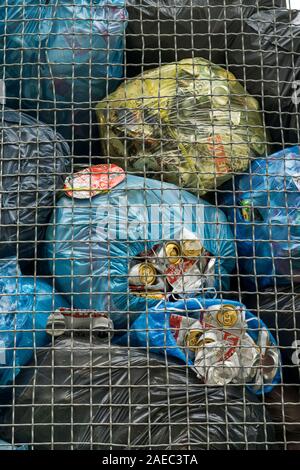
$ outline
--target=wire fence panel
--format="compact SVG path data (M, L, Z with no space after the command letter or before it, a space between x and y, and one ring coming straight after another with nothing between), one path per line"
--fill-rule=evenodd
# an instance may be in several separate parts
M296 5L279 0L3 0L0 6L1 207L0 214L0 449L150 449L154 450L241 449L300 449L299 363L300 329L299 317L300 293L300 149L299 145L300 61L300 13Z

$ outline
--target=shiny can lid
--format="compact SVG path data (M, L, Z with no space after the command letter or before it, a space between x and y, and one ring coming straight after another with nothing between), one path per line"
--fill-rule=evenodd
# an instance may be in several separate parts
M139 273L140 281L145 285L151 285L155 283L156 277L156 270L154 266L150 263L141 263L139 267Z
M200 241L201 240L196 239L192 240L183 240L181 244L182 246L182 250L183 256L190 257L198 257L202 255L204 251L204 249Z
M233 306L229 304L225 304L227 305L221 305L217 313L217 320L220 325L227 328L233 327L237 322L238 321L239 313L237 309Z
M167 242L165 245L165 251L166 257L167 257L170 264L178 264L180 261L181 254L181 250L180 245L176 242L172 242Z

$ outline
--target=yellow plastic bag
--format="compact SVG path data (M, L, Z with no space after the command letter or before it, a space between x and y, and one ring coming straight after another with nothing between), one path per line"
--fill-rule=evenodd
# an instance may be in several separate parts
M100 124L100 135L104 154L128 171L174 183L189 190L203 194L207 191L215 188L230 178L231 174L247 170L250 159L266 152L266 138L257 101L247 93L232 74L202 58L193 58L166 65L147 72L136 78L126 81L113 93L97 105L97 113Z

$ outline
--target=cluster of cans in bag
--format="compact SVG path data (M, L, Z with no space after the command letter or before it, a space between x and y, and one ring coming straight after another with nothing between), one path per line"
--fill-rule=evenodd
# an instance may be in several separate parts
M180 241L176 240L168 241L154 245L149 251L140 254L139 258L144 261L133 260L129 274L129 284L131 293L135 295L145 296L151 298L163 298L172 293L180 298L214 287L214 273L216 260L203 246L200 240L193 233L188 232L185 239Z
M259 389L264 383L271 383L277 372L280 361L278 349L271 345L268 331L265 327L259 331L258 342L254 341L247 331L246 313L244 308L226 304L212 305L204 310L199 320L186 316L171 314L170 325L178 346L186 349L190 358L193 362L198 377L208 384L223 385L230 383L253 383L255 388Z

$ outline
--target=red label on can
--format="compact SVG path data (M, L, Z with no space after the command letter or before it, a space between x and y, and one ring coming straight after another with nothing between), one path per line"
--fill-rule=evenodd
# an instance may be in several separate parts
M173 330L172 333L175 339L176 340L177 340L181 326L183 317L180 315L171 315L170 318L170 328Z
M178 280L182 280L184 274L188 273L191 268L198 262L193 259L187 259L182 262L178 264L174 265L169 265L166 270L165 273L168 281L171 286L173 286Z
M123 169L114 164L99 164L87 168L67 177L64 185L64 189L67 196L82 199L86 199L97 195L103 192L106 192L113 188L123 181L125 177L125 173Z

